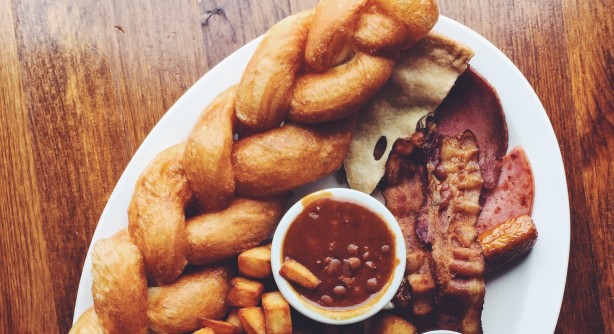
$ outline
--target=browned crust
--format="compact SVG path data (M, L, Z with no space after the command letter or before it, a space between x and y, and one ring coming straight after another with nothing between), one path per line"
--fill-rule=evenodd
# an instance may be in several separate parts
M193 195L183 168L183 161L185 143L181 143L171 147L158 154L137 180L131 202L128 209L129 227L130 234L145 259L145 266L148 277L157 284L165 284L174 281L181 273L187 263L187 247L185 227L184 207Z
M106 333L146 333L147 327L147 282L145 276L145 270L143 258L139 250L131 241L128 232L124 229L110 238L97 241L94 245L92 256L92 293L96 314Z
M183 164L190 185L203 210L207 212L215 212L224 208L233 200L235 187L231 163L231 157L235 112L235 100L237 89L233 86L220 94L203 110L186 143Z
M438 284L437 308L437 327L465 333L481 333L481 313L484 301L485 287L483 278L484 268L484 261L481 248L477 240L477 233L475 229L475 223L480 212L479 199L482 186L482 179L478 162L478 149L476 140L471 132L467 131L455 137L443 137L436 157L430 157L427 166L429 176L429 192L433 199L428 210L428 232L432 247L432 252Z
M182 276L170 285L150 288L148 292L147 304L147 316L149 320L149 327L156 332L167 333L181 333L194 331L200 328L200 318L221 319L229 309L227 297L230 286L231 270L223 265L214 267L202 268Z
M354 117L350 117L338 121L313 125L288 124L276 129L240 140L233 145L232 161L235 177L237 193L249 197L265 197L283 193L300 186L316 180L340 168L351 141L354 124Z

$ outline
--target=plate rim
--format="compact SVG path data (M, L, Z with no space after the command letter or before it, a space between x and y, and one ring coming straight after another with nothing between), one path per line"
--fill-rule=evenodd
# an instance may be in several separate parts
M161 151L161 147L155 144L156 138L165 136L162 129L179 117L195 120L201 110L193 110L182 113L181 109L190 104L190 100L194 99L194 95L204 91L206 96L201 99L206 105L216 95L228 86L219 85L212 88L207 86L207 82L212 78L223 76L222 71L228 72L228 68L241 59L244 53L252 54L263 35L247 43L232 53L203 75L172 105L151 130L134 154L123 171L106 203L96 227L88 248L86 257L82 267L73 314L73 325L80 316L91 304L91 278L91 274L86 273L85 269L91 269L91 253L94 243L101 238L107 237L122 227L122 225L105 223L111 216L111 210L117 210L122 207L127 208L128 203L118 203L120 197L127 197L120 193L122 188L128 187L131 195L134 182L143 169L150 162L151 156ZM557 282L563 286L554 298L558 299L551 301L552 309L546 317L550 319L541 324L548 327L550 332L554 332L560 312L564 294L569 263L570 231L569 189L567 184L566 175L559 144L550 120L534 89L520 71L506 55L487 39L468 27L446 16L441 15L434 31L449 35L449 31L460 34L464 34L470 39L478 41L490 52L494 52L498 63L515 76L514 80L519 80L526 87L533 104L539 107L535 115L540 118L540 122L547 124L544 136L553 138L557 148L551 152L554 156L554 164L559 175L555 176L565 190L564 200L560 203L564 229L560 232L564 240L558 245L562 251L560 259L563 275L562 280ZM539 316L544 321L544 312Z

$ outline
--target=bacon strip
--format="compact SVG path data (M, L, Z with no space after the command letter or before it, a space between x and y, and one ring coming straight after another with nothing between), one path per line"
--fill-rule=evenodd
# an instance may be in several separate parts
M387 206L397 220L403 232L406 244L407 258L406 275L411 291L412 306L411 310L414 320L419 327L427 326L435 305L436 284L434 274L434 269L429 247L420 240L416 234L415 227L417 216L424 202L426 191L426 174L422 150L415 148L423 143L425 137L420 133L416 133L409 139L399 139L395 143L386 165L386 185L382 192Z
M483 182L478 161L478 149L475 137L469 130L456 137L440 137L441 146L437 149L427 150L429 155L427 163L430 202L426 214L428 221L428 237L432 244L432 254L439 287L437 297L437 327L469 334L482 332L481 325L481 314L484 300L485 286L483 278L484 270L484 261L482 251L477 239L475 224L480 213L479 198Z

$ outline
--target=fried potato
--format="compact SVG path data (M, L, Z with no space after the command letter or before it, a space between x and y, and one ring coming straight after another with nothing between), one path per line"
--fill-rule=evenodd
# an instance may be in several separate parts
M246 308L242 308L238 310L238 315L241 322L242 326L247 334L266 334L265 321L264 314L262 308L258 307L250 307Z
M354 124L354 116L341 120L324 124L310 125L287 124L276 129L240 140L233 145L232 160L237 193L250 197L262 197L281 193L316 180L338 169L341 165L351 141Z
M194 332L193 334L219 334L211 328L203 328Z
M205 327L211 329L216 334L236 334L240 333L239 328L233 324L226 321L216 320L204 318L205 319L201 319L201 324Z
M262 299L262 307L264 312L266 327L266 334L292 334L292 325L290 307L288 303L284 298L281 293L277 291L278 292L271 292L263 294Z
M200 319L204 318L213 319L220 319L225 315L229 308L227 297L230 286L231 269L224 266L217 266L203 268L191 273L185 274L169 285L149 288L147 304L147 313L150 328L156 332L175 333L193 331L200 328Z
M278 127L284 119L289 106L296 74L303 62L303 51L314 12L310 10L287 17L270 28L257 48L246 68L240 81L236 107L236 115L241 125L241 133L255 133L260 132Z
M298 284L307 289L311 289L312 290L317 288L321 281L307 268L298 262L290 258L286 258L283 263L280 269L280 275L286 279L290 281Z
M262 293L264 289L264 285L260 282L254 281L241 277L236 277L231 280L231 286L228 298L230 305L240 307L250 307L257 306L259 302Z
M184 169L193 191L201 206L207 212L214 212L225 208L232 200L234 196L234 179L231 166L231 153L234 133L233 128L235 98L237 94L236 86L229 88L216 97L202 112L186 143L184 157Z
M96 314L106 333L147 333L147 284L145 273L144 260L139 250L131 241L128 232L124 229L110 238L97 241L94 245L92 256L92 292Z
M240 274L249 277L257 279L264 279L270 277L272 273L271 262L271 245L269 245L252 248L242 253L238 256L238 269Z
M187 223L187 228L189 249L188 258L191 264L207 264L230 258L259 244L273 233L283 213L288 195L284 194L273 198L263 199L256 199L236 198L225 210L215 213L207 213L190 219Z
M226 322L230 323L237 327L239 331L239 333L243 333L244 331L239 318L238 315L238 308L232 308L228 315L226 319Z
M484 231L478 235L478 240L485 258L486 270L488 272L495 270L503 265L524 254L531 250L537 239L538 235L537 230L531 217L527 215L522 215Z
M413 334L417 333L416 329L413 324L412 324L400 317L387 313L381 313L377 318L375 322L371 333L376 334Z
M84 312L70 330L68 334L106 334L103 328L98 319L93 306Z
M129 227L130 234L136 245L143 254L147 275L155 284L166 284L175 280L181 273L187 263L187 247L185 225L184 208L186 204L192 197L192 192L183 168L184 143L168 148L156 156L150 164L140 176L135 186L134 192L128 209Z

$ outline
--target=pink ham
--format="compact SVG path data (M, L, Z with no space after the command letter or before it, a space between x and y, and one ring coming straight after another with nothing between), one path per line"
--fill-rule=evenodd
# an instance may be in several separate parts
M495 90L489 83L470 67L458 79L449 94L435 112L435 119L438 133L453 137L469 129L477 138L480 151L479 162L483 177L485 190L490 190L495 186L499 176L501 166L500 161L507 151L508 137L506 123L501 104Z
M534 197L534 184L532 170L528 159L524 150L521 146L515 146L502 160L502 167L500 176L496 185L485 201L481 214L476 225L476 229L478 233L500 224L508 220L523 215L531 215Z

